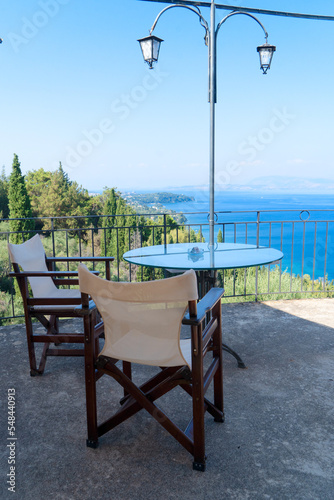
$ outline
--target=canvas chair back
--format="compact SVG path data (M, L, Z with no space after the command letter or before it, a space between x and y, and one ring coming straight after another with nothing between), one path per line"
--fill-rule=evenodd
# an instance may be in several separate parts
M32 271L48 272L45 259L45 253L43 245L39 235L37 233L35 236L23 243L18 245L9 243L8 246L9 255L12 263L18 264L25 272ZM43 298L54 296L57 292L57 289L51 277L30 277L29 281L34 297Z
M189 301L198 299L196 273L191 270L179 276L155 281L130 283L106 281L90 273L85 265L79 264L79 282L81 292L91 295L104 321L105 339L105 344L100 354L109 357L137 363L158 366L180 366L188 364L182 353L180 345L180 337L181 323Z

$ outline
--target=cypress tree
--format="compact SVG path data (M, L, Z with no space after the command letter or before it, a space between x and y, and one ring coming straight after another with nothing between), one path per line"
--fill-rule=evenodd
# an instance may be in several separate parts
M24 176L22 174L20 167L20 163L17 155L15 153L14 156L12 170L9 180L9 188L8 192L9 206L9 215L10 219L23 219L21 220L10 220L10 231L13 231L10 237L11 242L18 244L31 237L32 237L34 228L34 221L28 218L32 218L32 213L30 199L27 192Z
M101 245L102 253L113 256L117 259L121 260L123 255L130 247L130 241L137 236L137 218L134 211L114 188L110 189L106 187L102 195L104 199L103 208L103 213L109 217L102 218L102 227L105 227Z
M116 215L117 215L116 220L116 226L121 229L117 229L117 234L118 238L117 238L119 257L121 259L123 255L129 248L128 231L125 227L128 226L129 221L128 220L129 218L123 215L132 211L127 206L125 201L120 195L117 200Z
M106 255L111 255L116 257L115 250L117 254L117 242L116 231L114 228L117 203L117 196L114 188L111 189L105 188L103 195L104 195L103 213L109 217L101 219L101 223L102 227L108 227L104 231L104 237L102 240L102 252Z

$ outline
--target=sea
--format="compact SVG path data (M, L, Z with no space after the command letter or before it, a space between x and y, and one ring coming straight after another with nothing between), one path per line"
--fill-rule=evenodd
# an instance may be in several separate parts
M260 224L259 241L260 245L271 246L279 249L285 254L282 263L282 270L297 275L307 274L314 279L334 279L334 193L320 194L307 193L303 194L238 192L217 191L215 195L215 209L217 222L215 232L216 240L219 228L225 231L224 235L225 241L255 244L257 236L255 223L260 211ZM188 202L165 204L166 208L185 215L188 223L196 232L200 229L206 241L209 241L208 213L209 209L209 195L207 189L184 189L177 192L194 198L194 201Z

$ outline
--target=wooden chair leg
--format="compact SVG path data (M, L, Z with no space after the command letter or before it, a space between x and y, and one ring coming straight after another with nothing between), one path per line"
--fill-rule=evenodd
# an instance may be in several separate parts
M224 416L223 389L223 363L222 340L222 319L221 302L219 301L216 305L213 310L213 314L217 319L218 325L216 330L213 335L213 356L219 359L219 365L217 370L214 376L214 404L222 413ZM224 417L215 417L215 422L224 422Z
M193 353L192 362L192 389L193 411L193 432L194 450L193 454L194 458L193 465L193 469L199 471L205 471L205 440L204 417L205 410L204 405L203 369L202 344L202 328L198 326L194 328L197 339L198 345L197 353Z
M27 312L25 314L26 331L27 339L28 351L30 367L30 374L31 376L35 376L40 374L39 370L37 368L35 351L33 339L33 326L31 318Z
M96 343L94 337L94 328L96 321L96 316L94 312L92 314L84 317L85 354L85 375L86 397L87 425L88 437L86 443L88 447L97 448L98 444L97 413L96 388L95 362L96 356L95 351Z
M52 323L54 328L59 335L59 318L55 316L52 317L54 318ZM55 342L54 345L57 346L61 345L61 342ZM52 318L50 316L50 324Z
M47 319L47 317L41 314L35 314L34 317L40 321L40 322L47 331L47 334L51 335L51 334L55 335L59 334L59 330L57 328L57 323L55 327L55 316L53 315L50 316L50 319Z
M131 363L129 362L124 361L122 362L123 368L123 372L131 381L132 377L132 372ZM128 393L124 388L124 396L125 398L128 394Z
M100 346L99 337L98 335L95 339L95 344L94 349L95 357L97 357L100 350Z
M51 343L45 343L43 349L42 353L38 370L38 374L41 375L44 373L46 362L47 355L50 344Z

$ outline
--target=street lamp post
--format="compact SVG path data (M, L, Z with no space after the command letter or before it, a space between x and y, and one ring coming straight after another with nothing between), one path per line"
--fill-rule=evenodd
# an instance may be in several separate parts
M150 30L149 36L138 40L141 46L144 59L152 70L154 64L158 59L160 45L163 40L153 35L152 34L161 16L169 9L178 7L187 9L195 13L199 18L200 24L205 28L205 42L208 47L209 69L209 92L210 114L210 164L209 187L210 200L209 219L209 246L211 250L214 248L214 232L215 218L214 203L215 169L215 105L217 101L216 46L218 33L222 25L226 20L235 15L246 15L253 19L260 25L264 32L266 43L257 47L260 59L260 67L265 75L270 67L274 51L276 47L268 43L268 34L263 25L256 17L247 11L239 10L233 11L224 17L217 26L215 17L216 11L216 6L214 0L207 4L211 8L210 23L210 27L204 18L196 2L190 0L188 5L175 3L164 8L158 15Z

